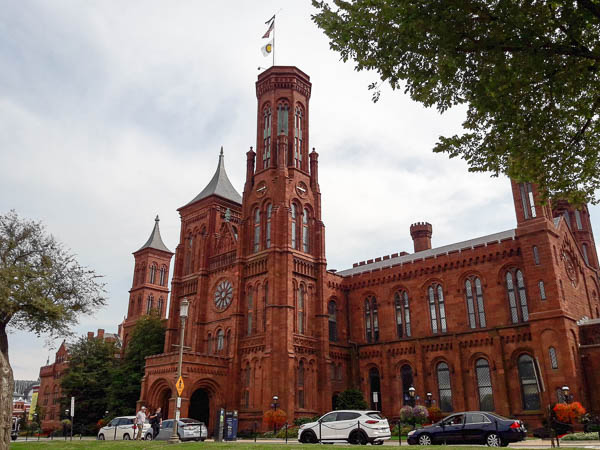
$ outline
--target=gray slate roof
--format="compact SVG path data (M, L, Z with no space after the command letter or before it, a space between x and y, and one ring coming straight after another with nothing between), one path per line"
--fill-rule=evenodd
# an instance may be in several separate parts
M235 202L241 205L242 201L242 197L233 186L228 177L225 170L223 149L221 146L221 151L219 157L218 167L213 177L206 187L192 200L184 206L186 206L212 195L216 195L228 200Z
M426 250L411 254L400 256L362 265L341 271L337 272L338 275L345 276L350 276L365 272L368 272L377 269L387 268L397 264L403 264L427 258L432 256L435 257L442 256L454 251L471 250L474 246L485 245L499 242L506 239L515 239L515 229L509 230L456 243Z
M157 215L155 220L155 224L152 233L147 241L136 253L144 249L149 248L155 249L167 252L172 253L166 246L162 240L160 233L159 226L159 216Z

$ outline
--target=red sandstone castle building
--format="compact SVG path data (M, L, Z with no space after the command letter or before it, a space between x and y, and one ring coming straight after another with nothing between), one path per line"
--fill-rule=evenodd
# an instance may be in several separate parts
M257 145L246 154L247 170L242 197L227 178L222 151L215 174L203 191L179 209L182 230L175 254L165 353L148 358L139 404L163 408L172 418L176 396L175 387L180 329L179 304L185 297L191 304L184 337L182 415L212 421L217 408L238 409L241 430L260 420L276 394L289 419L326 412L334 406L337 393L356 386L371 400L373 391L380 393L378 406L388 418L397 416L413 385L422 399L428 391L442 411L485 410L538 423L547 404L560 400L560 389L565 383L586 407L600 409L598 377L600 366L600 317L598 260L587 206L576 209L565 203L540 205L535 185L512 183L517 228L441 247L431 248L432 225L418 222L410 227L415 252L388 255L354 264L352 268L337 272L327 270L317 152L309 150L309 101L312 87L308 76L295 67L272 67L259 75L257 83ZM158 300L162 312L168 291L161 271L167 276L171 253L154 233L147 244L135 254L136 269L125 328L125 343L129 324Z

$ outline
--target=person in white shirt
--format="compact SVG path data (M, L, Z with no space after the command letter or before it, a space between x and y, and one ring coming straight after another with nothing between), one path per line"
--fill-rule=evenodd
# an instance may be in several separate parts
M142 406L140 410L138 412L136 416L135 422L136 424L138 433L136 439L139 440L142 438L143 428L146 418L146 407Z

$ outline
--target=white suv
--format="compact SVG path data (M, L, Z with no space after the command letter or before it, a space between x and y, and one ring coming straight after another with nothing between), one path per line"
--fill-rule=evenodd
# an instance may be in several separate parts
M99 430L97 438L100 440L126 440L135 439L137 436L137 429L134 424L135 416L122 416L115 418L108 424ZM150 429L150 425L147 419L143 425L142 436Z
M346 441L352 444L365 444L369 442L375 445L379 445L383 444L384 440L390 439L391 435L389 424L387 420L377 411L341 410L330 412L324 415L316 422L306 423L299 428L298 439L301 443L334 442Z

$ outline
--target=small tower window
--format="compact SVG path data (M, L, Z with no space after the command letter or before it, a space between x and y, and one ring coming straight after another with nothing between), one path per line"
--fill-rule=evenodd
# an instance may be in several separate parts
M522 203L524 214L525 219L535 218L536 216L535 201L534 197L531 183L520 183L520 191Z
M329 340L335 343L337 340L337 317L336 304L333 300L328 303L328 308Z
M278 107L278 122L277 135L280 135L282 133L288 136L288 116L289 106L285 103L281 103Z
M541 279L538 283L539 290L540 292L540 299L542 300L546 300L547 298L546 296L544 283Z
M147 300L146 310L146 314L150 314L151 311L153 306L153 296L151 295L150 294Z
M302 148L303 136L302 121L303 117L302 108L298 106L295 110L294 125L295 123L294 132L294 164L296 168L301 168L302 162Z
M265 282L264 287L263 309L262 311L263 329L266 333L267 323L267 309L269 294L269 287L268 282Z
M297 307L298 305L297 317L298 321L297 322L298 334L304 334L305 328L305 290L304 285L301 284L298 290L298 296Z
M582 246L583 257L586 264L589 265L588 251L588 247L586 243L583 243Z
M164 301L164 300L161 296L158 301L157 308L160 316L161 314L161 317L163 313Z
M155 283L156 273L157 268L155 264L152 264L151 268L150 269L150 284L154 284Z
M219 352L223 350L224 346L224 331L221 329L219 329L217 333L217 349L216 347L217 352Z
M537 246L533 246L533 253L534 261L535 265L540 265L540 260L538 248Z
M265 247L268 248L272 247L271 246L271 224L272 208L272 204L268 204L266 210L266 243Z
M303 211L302 224L302 235L303 251L307 253L309 252L309 216L308 209L305 208Z
M255 211L254 224L254 245L253 249L255 253L259 251L260 247L260 231L261 233L260 227L260 223L261 219L260 214L260 209L257 208Z
M264 127L263 134L263 168L268 168L271 163L271 128L272 130L271 121L271 108L267 107L264 111L263 116Z
M252 333L253 322L253 311L254 307L253 302L253 290L251 287L248 289L247 308L247 334L249 337Z
M571 229L571 222L570 215L567 209L563 212L563 216L569 229Z
M160 270L160 285L162 286L166 286L166 267L164 266L162 266Z
M297 249L297 209L295 203L291 203L291 217L292 221L291 228L291 245L293 249Z
M554 347L549 347L549 356L552 370L553 369L558 369L558 363L556 351Z
M583 229L581 217L581 214L579 210L575 210L575 214L576 224L578 230L582 230Z

